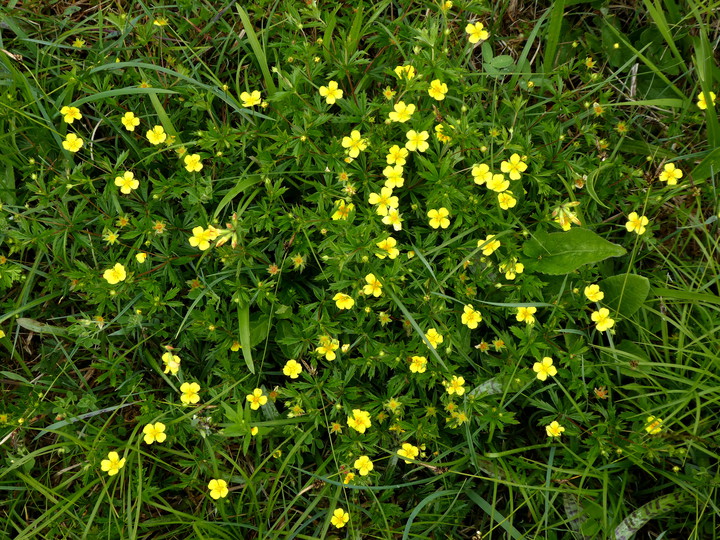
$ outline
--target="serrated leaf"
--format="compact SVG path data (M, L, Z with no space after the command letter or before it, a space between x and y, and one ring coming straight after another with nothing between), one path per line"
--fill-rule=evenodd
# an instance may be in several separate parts
M574 228L566 232L550 233L538 232L523 245L523 252L530 259L526 263L528 269L548 274L555 275L567 274L586 264L598 262L608 258L620 256L627 252L623 247L609 242L590 230L581 228Z
M601 280L598 284L600 288L604 293L603 303L606 304L611 311L616 312L625 317L628 317L640 309L644 303L650 291L650 283L647 278L634 274L623 274Z

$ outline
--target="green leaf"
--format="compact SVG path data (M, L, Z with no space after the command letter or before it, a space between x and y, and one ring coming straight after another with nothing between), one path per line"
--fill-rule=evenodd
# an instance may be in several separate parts
M603 280L598 283L600 288L605 294L603 301L608 307L612 311L616 312L625 317L628 317L636 312L643 305L650 291L650 283L648 279L642 276L631 274L624 274L611 277Z
M657 498L637 509L621 522L615 530L615 540L629 540L636 533L651 519L668 512L684 504L688 500L688 495L680 491L677 491Z
M525 263L528 269L548 274L559 275L569 273L584 265L601 261L610 257L622 256L626 251L623 247L605 240L590 230L581 228L574 228L566 232L552 233L538 232L523 245L523 253L531 259Z

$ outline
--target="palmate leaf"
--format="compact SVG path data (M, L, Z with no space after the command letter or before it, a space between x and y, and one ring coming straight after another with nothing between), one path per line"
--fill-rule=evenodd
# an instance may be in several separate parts
M684 504L689 497L685 492L677 491L672 493L659 497L642 506L634 511L621 522L615 529L615 540L628 540L635 534L651 519L668 512Z

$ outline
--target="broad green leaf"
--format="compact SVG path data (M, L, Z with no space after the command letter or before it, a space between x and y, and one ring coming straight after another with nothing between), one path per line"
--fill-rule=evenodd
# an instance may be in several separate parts
M636 312L643 305L650 291L650 283L648 279L642 276L631 274L625 274L610 277L597 283L605 295L603 301L612 312L616 312L625 317L628 317Z
M651 519L660 515L668 512L682 505L687 500L688 495L680 491L677 491L657 498L637 509L621 522L615 530L615 540L629 540L636 533Z
M584 265L601 261L610 257L622 256L626 251L623 247L605 240L595 233L587 229L579 228L574 228L567 232L549 233L539 232L524 244L523 253L531 259L525 262L528 269L543 273L557 275L569 273Z

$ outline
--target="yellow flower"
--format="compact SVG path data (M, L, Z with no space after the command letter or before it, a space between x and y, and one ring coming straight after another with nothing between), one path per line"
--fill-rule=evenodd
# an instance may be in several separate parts
M663 420L661 418L657 418L653 416L648 416L646 420L646 424L645 429L649 434L654 435L660 433L662 430L662 424Z
M170 373L173 375L177 374L180 366L181 360L178 355L174 355L170 352L166 352L161 356L164 366L165 366L164 373Z
M404 459L405 463L411 463L410 460L414 460L419 454L419 448L409 443L403 443L401 448L397 452L398 456Z
M370 273L365 278L366 284L363 288L363 293L367 295L371 295L377 297L381 296L382 292L382 283L376 278L374 274Z
M165 26L169 23L165 17L159 17L155 19L154 18L153 25L161 27Z
M77 107L63 106L60 111L61 115L63 115L63 118L66 123L71 124L76 120L80 120L82 117L82 115Z
M291 379L295 379L299 377L299 375L302 371L302 365L292 358L291 360L288 360L283 368L283 374L291 378Z
M208 485L208 489L210 490L210 496L215 500L226 497L229 492L226 481L222 479L211 479Z
M344 484L348 484L353 481L356 475L352 472L347 472L349 473L346 473L344 479L343 477L343 482Z
M75 48L81 48L85 46L85 40L81 38L77 38L73 41L72 46Z
M389 113L389 119L393 122L398 122L403 123L409 120L412 116L416 109L416 106L413 104L406 105L404 101L401 101L394 105L394 111Z
M469 36L469 42L473 44L489 39L489 33L484 29L484 25L480 22L473 23L475 24L470 23L466 25L465 31Z
M197 247L202 251L207 250L210 246L210 242L214 241L220 233L214 226L209 226L207 230L199 226L192 229L192 235L189 239L189 242L192 247Z
M588 69L592 69L595 65L595 60L591 57L586 57L585 62L584 62L586 66Z
M184 158L185 167L188 172L199 172L203 167L201 160L200 154L192 154L190 155L186 155Z
M395 96L396 92L396 91L392 89L388 86L383 90L383 94L386 99L390 100Z
M505 178L503 174L493 174L491 178L487 180L486 187L491 190L499 193L503 192L508 189L510 183Z
M239 95L242 102L242 107L251 107L260 104L262 101L261 92L256 90L251 93L243 92Z
M338 293L334 295L333 299L336 303L336 306L340 309L345 309L349 310L353 307L355 302L352 297L346 294L338 292Z
M429 143L425 141L430 137L427 131L417 132L415 130L411 130L406 133L407 140L405 146L409 151L413 151L424 152L429 148Z
M425 335L425 337L432 347L436 349L438 345L444 341L444 337L434 328L430 328Z
M482 322L482 317L479 311L475 310L472 305L469 304L464 306L464 311L461 317L461 323L467 325L469 329L474 329L478 327L479 322Z
M389 165L397 165L403 167L406 163L406 159L409 154L408 150L404 148L399 147L399 145L394 145L390 148L386 158L386 160Z
M501 171L504 173L509 173L510 180L517 180L521 178L521 173L527 169L527 165L521 158L517 153L511 154L510 161L501 161Z
M140 119L136 117L134 113L129 111L125 113L121 119L121 122L127 131L134 131L139 124L140 123Z
M516 320L519 322L526 322L529 326L535 322L534 312L536 314L537 308L532 306L528 307L518 307L517 309Z
M318 89L321 96L326 98L326 103L331 105L335 103L337 99L342 99L343 95L343 90L338 88L338 83L335 81L329 81L327 86L322 86Z
M412 356L410 366L410 371L413 373L424 373L426 370L427 362L427 358L424 356Z
M6 335L4 331L0 330L0 339L3 339Z
M264 394L262 389L256 387L251 394L246 395L247 400L250 404L252 410L258 410L261 406L266 404L268 400L267 396Z
M639 235L641 235L646 231L645 224L646 226L649 222L648 218L644 216L639 216L636 212L632 212L628 217L628 222L626 223L626 227L628 232L635 232Z
M117 176L114 181L114 184L120 188L121 193L126 194L130 194L131 192L139 187L139 181L134 178L134 173L130 171L125 171L122 176Z
M143 263L147 260L147 253L142 252L135 254L135 257L138 263L142 264Z
M350 518L350 514L346 512L342 508L338 508L333 511L333 514L331 520L332 525L337 528L341 528L345 526L348 522Z
M602 292L597 284L592 284L584 288L584 294L589 301L596 302L600 302L604 297L604 292Z
M256 426L252 426L254 427L251 427L250 432L251 436L254 436L258 434L259 430L260 429Z
M436 229L440 227L444 229L449 227L450 221L448 218L450 212L444 207L437 209L432 209L428 211L427 215L430 219L429 224L432 228Z
M437 124L435 127L436 136L439 141L445 143L449 142L453 139L444 133L445 126L442 124ZM450 125L450 128L455 129L454 126Z
M164 432L165 432L166 427L162 422L158 422L154 424L148 424L143 428L144 440L145 444L151 444L155 442L161 443L165 441L167 436Z
M105 270L103 274L103 278L107 280L110 285L113 285L125 280L126 278L126 272L124 267L121 263L116 263L113 268Z
M124 467L125 462L125 458L120 459L119 454L113 451L108 453L108 459L102 460L101 465L101 470L108 472L108 475L111 476L118 474L119 470Z
M545 381L548 376L554 376L557 374L557 370L553 363L553 359L549 357L545 357L539 362L535 362L533 365L533 371L537 373L537 378L541 381Z
M707 110L707 103L706 94L701 91L697 97L697 106L702 110ZM714 107L717 95L713 92L709 92L710 100Z
M336 357L335 351L340 347L337 339L332 339L328 336L320 336L319 340L320 346L316 348L315 353L316 351L318 354L325 355L327 361L333 361Z
M376 256L381 259L383 259L387 256L391 259L395 259L399 255L400 251L396 247L397 241L391 236L377 243L376 246L380 249L386 252L386 254L380 254L376 253Z
M482 251L483 255L488 256L490 255L501 246L500 240L493 240L496 235L487 235L485 240L478 240L477 245L478 248L482 247Z
M167 135L164 129L161 125L155 125L151 130L147 131L146 136L149 142L154 145L158 145L166 141Z
M345 136L342 140L342 146L348 149L348 153L349 157L353 158L357 158L360 152L365 150L367 147L367 141L362 138L360 131L356 130L352 130L350 136Z
M596 311L591 314L591 319L596 323L596 327L598 331L602 332L608 330L614 326L614 321L609 315L609 310L606 308L601 308L600 310Z
M347 220L349 216L350 212L354 210L354 203L347 203L343 200L340 200L338 206L338 207L331 217L332 220Z
M62 143L64 149L73 153L78 152L83 145L83 140L74 133L68 133L65 139Z
M408 80L415 78L415 70L413 66L409 65L405 65L403 66L397 66L394 70L396 76L400 79L405 78Z
M194 382L190 383L186 382L181 385L180 389L181 393L181 402L184 404L194 404L200 402L199 390L200 392L200 387L198 383Z
M348 416L347 422L349 427L361 433L365 432L367 428L371 427L370 413L369 412L357 409L352 409L352 416Z
M506 192L498 194L498 202L501 209L507 210L516 206L517 202L513 195L511 191L506 191Z
M389 165L383 169L383 174L387 179L385 183L386 187L393 189L397 187L401 187L404 185L403 170L403 166L399 165L391 166L393 165Z
M560 437L565 430L565 428L560 425L557 421L554 421L546 427L546 432L549 437Z
M369 472L373 470L374 466L373 462L371 461L369 457L365 455L361 455L354 463L354 468L358 469L359 474L362 476L366 476Z
M453 376L451 380L444 383L444 384L449 395L455 394L461 397L465 392L464 386L465 382L464 377Z
M678 180L683 177L683 172L672 163L664 165L664 169L659 176L659 180L666 182L670 185L676 185Z
M445 95L448 91L447 83L443 83L439 80L435 78L430 84L428 91L429 96L436 100L440 101L445 99Z
M473 177L474 182L478 185L482 185L487 182L488 182L493 178L493 174L487 164L477 164L472 167L471 173Z
M387 215L382 218L382 221L384 224L393 226L395 231L400 231L402 228L402 218L398 209L396 208L389 208Z
M392 188L386 187L382 187L379 194L375 193L371 193L368 200L369 204L373 205L377 205L376 212L379 215L384 216L388 214L390 208L397 208L399 204L398 197L392 195Z

